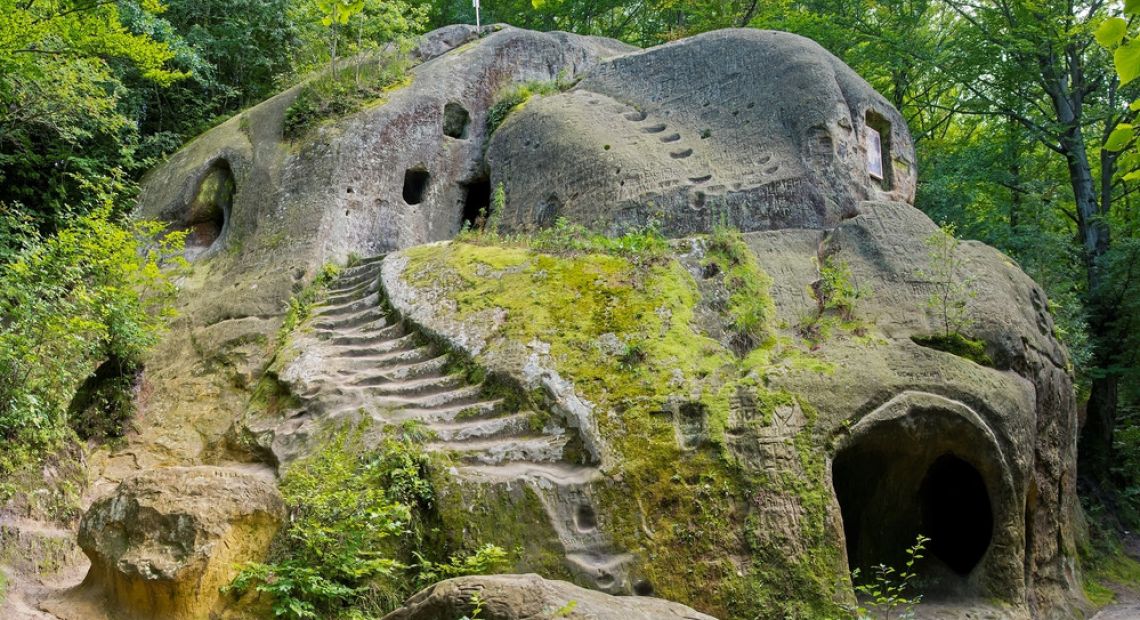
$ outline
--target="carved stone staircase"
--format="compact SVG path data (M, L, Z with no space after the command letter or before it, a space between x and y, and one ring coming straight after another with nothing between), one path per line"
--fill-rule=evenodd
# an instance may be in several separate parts
M561 543L569 567L578 577L602 590L617 593L631 592L628 570L633 556L615 551L608 537L599 529L590 486L601 476L596 466L573 463L563 455L568 444L575 439L574 431L544 412L512 410L505 399L488 395L482 384L469 383L463 374L449 371L447 354L387 308L380 286L381 256L364 260L342 272L292 343L298 356L280 375L302 402L301 412L290 418L285 434L306 434L300 427L316 427L318 422L367 416L383 424L412 424L429 432L425 450L449 453L457 464L455 474L467 480L494 484L521 481L529 485L538 496Z

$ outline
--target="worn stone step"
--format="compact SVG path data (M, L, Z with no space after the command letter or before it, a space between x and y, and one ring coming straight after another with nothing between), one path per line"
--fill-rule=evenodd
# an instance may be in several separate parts
M400 350L410 350L416 348L418 341L418 336L412 332L403 336L395 338L376 338L373 342L357 343L352 342L346 343L335 343L330 339L328 349L331 357L365 357L387 353Z
M370 263L352 267L346 267L341 270L341 275L336 277L336 283L362 282L369 278L380 276L380 264L376 263Z
M411 364L406 364L376 372L369 368L366 372L357 369L352 372L352 377L348 384L354 387L370 387L404 383L414 383L422 381L441 381L446 378L450 381L452 376L445 372L447 365L447 356L440 356L426 362Z
M579 486L588 484L601 478L601 472L594 467L563 462L547 463L534 463L514 461L494 465L480 464L470 464L457 467L457 473L465 478L504 483L530 479L535 480L544 485L567 486Z
M445 375L429 376L421 378L398 380L377 381L375 377L368 377L354 382L350 387L361 390L369 396L423 396L455 390L464 386L465 378L461 375Z
M500 417L467 419L450 422L433 424L429 427L435 432L439 440L445 442L458 442L512 436L517 436L532 433L541 432L542 428L536 429L532 428L532 421L536 413L529 411L524 411Z
M337 347L348 346L357 347L361 346L365 347L386 342L400 341L410 336L414 339L414 335L408 333L400 325L394 325L376 331L372 333L365 332L349 335L319 335L327 340L328 344Z
M334 317L358 313L373 308L377 308L379 304L379 292L370 294L365 297L349 303L336 305L318 305L314 312L314 316L325 317Z
M504 413L505 402L501 399L494 399L490 400L483 400L472 403L461 403L449 405L431 407L419 405L404 407L394 414L390 421L398 423L410 419L417 419L429 424L450 422L465 419L490 418Z
M473 405L483 400L483 387L480 383L461 387L441 392L406 396L385 394L380 387L366 388L361 388L365 393L378 399L418 408L428 409L466 405Z
M311 325L315 330L324 331L339 331L337 330L356 328L374 322L381 320L388 321L388 315L380 307L372 307L353 315L314 320Z
M376 352L362 351L357 354L349 355L340 354L346 358L350 358L354 365L358 364L361 371L387 369L410 364L425 362L438 356L437 350L432 345L422 345L417 347L386 352Z
M352 384L359 385L375 385L381 383L385 380L390 381L408 380L423 377L443 375L449 361L447 355L441 355L424 361L385 366L382 372L375 372L373 367L366 367L366 371L373 374L364 375L360 368L354 368L350 370L342 370L341 374L351 375L357 379Z
M332 295L361 294L365 291L369 291L376 290L379 285L379 277L373 278L339 278L330 284L327 289L327 294Z
M425 444L425 450L448 453L462 462L490 465L513 461L549 463L561 461L568 438L564 436L537 436L520 438L478 440L455 442L435 441Z
M358 300L377 292L379 284L378 280L343 291L329 290L329 294L325 298L321 304L330 306L343 304Z
M393 321L386 315L360 325L338 329L322 326L318 328L314 327L313 333L319 338L327 340L337 337L368 336L383 334L394 338L405 334L405 327L398 322Z
M387 254L379 254L366 257L357 258L351 266L345 268L346 270L351 269L356 269L370 266L374 266L383 261Z

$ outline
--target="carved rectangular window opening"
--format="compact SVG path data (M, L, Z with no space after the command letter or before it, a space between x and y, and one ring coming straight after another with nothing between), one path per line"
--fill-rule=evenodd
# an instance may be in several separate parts
M879 132L873 128L868 128L866 142L868 171L871 177L879 181L883 181L883 164L882 157L881 138Z
M891 152L891 124L885 117L872 110L867 110L865 118L865 146L868 175L878 183L883 190L891 190L893 186L893 174Z

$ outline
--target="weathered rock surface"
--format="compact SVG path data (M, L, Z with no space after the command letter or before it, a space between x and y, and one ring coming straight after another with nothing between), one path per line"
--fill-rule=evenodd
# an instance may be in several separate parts
M616 58L599 65L569 92L543 98L520 111L492 137L487 157L494 184L503 183L507 198L504 221L508 229L534 231L564 217L609 232L643 228L652 223L671 235L709 232L719 222L747 231L786 228L825 228L855 214L859 200L913 201L916 178L914 151L905 121L887 101L844 64L813 41L788 33L752 30L722 30ZM881 132L883 179L870 177L866 141L868 127Z
M263 557L285 514L284 505L272 482L228 469L204 466L163 468L143 473L124 481L112 495L96 502L86 513L80 525L79 544L92 562L88 575L72 598L102 604L109 618L199 619L221 614L226 602L219 590L235 576L239 562ZM45 608L63 618L86 618L91 610L66 599L45 603Z
M465 577L443 581L420 592L407 601L404 607L385 616L383 620L429 620L459 618L472 613L472 597L477 595L482 605L479 617L489 620L541 620L559 618L574 620L712 620L712 617L679 604L648 597L618 597L582 588L563 581L552 581L533 574Z

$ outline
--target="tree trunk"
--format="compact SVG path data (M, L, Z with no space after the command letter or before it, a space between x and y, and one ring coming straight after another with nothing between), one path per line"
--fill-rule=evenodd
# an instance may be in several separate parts
M1065 157L1076 208L1078 232L1084 255L1087 281L1086 306L1091 310L1088 327L1094 347L1093 366L1094 374L1085 422L1079 441L1078 466L1082 477L1098 486L1107 482L1112 458L1117 402L1117 379L1110 370L1118 343L1113 342L1113 309L1100 301L1103 293L1100 259L1109 249L1109 224L1104 216L1110 203L1111 194L1100 195L1098 184L1094 180L1081 125L1082 107L1081 92L1084 87L1079 71L1061 71L1056 57L1041 59L1042 72L1059 124L1065 128L1060 137L1060 148ZM1112 177L1111 166L1100 173Z

